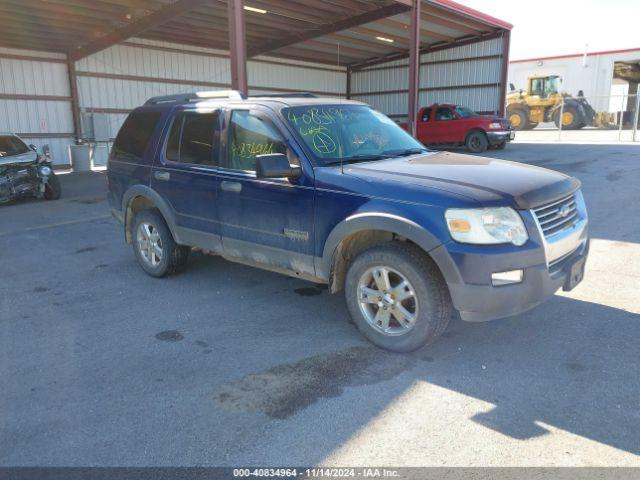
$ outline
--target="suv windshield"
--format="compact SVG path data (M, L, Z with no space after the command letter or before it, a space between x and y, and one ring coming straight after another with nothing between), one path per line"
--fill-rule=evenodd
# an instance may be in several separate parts
M470 118L479 116L479 114L472 110L462 106L456 106L456 111L458 115L462 118Z
M364 105L334 105L308 106L283 108L282 113L294 130L299 139L304 143L315 157L326 164L353 161L361 161L374 160L423 152L427 149L386 116Z
M18 155L22 154L27 153L30 149L22 140L17 137L9 135L0 136L0 157L4 157Z

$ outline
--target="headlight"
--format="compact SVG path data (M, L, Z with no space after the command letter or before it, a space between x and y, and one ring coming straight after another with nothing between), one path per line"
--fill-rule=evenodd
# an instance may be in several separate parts
M502 127L501 123L497 122L493 122L489 124L489 128L492 129L498 129L502 128Z
M43 176L47 176L51 175L52 171L52 169L48 166L44 165L39 167L39 173Z
M523 245L528 239L528 235L521 217L514 209L507 207L499 207L497 208L471 209L448 209L445 213L448 228L453 239L461 243L478 244L494 244L511 243L517 246Z

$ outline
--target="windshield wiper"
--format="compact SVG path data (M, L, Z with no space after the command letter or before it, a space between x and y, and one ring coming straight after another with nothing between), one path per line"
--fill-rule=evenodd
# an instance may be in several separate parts
M394 157L399 157L429 152L426 148L416 147L414 148L404 149L400 149L384 151L383 154L387 156Z
M346 163L362 161L367 161L380 160L389 158L389 155L383 154L356 154L351 156L340 159L336 159L330 162L332 164Z

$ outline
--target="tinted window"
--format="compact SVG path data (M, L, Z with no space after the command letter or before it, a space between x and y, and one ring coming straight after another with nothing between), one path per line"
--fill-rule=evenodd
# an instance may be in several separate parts
M177 114L172 125L167 144L165 156L168 160L185 163L204 165L218 165L218 151L214 144L218 115L217 113L205 113L187 112Z
M146 149L160 116L160 112L134 112L128 116L118 134L113 147L113 154L117 156L132 157L136 159L141 159L144 155Z
M228 153L229 163L229 168L250 171L255 171L256 155L275 153L286 153L286 145L280 133L272 123L245 111L238 110L232 113L229 129L229 149Z
M425 109L423 112L422 121L425 122L429 120L430 113L431 109Z
M439 107L436 112L436 120L451 120L454 118L450 109L446 107Z
M0 157L12 156L27 153L31 149L23 142L18 137L12 136L0 136Z

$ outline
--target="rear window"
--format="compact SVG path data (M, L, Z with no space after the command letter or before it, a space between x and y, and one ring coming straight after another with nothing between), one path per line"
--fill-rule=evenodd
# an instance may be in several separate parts
M176 114L167 143L165 154L168 160L190 164L203 165L218 165L218 149L215 141L218 122L218 113L189 112Z
M4 135L6 136L0 136L0 157L14 156L22 154L27 153L30 149L24 142L17 137L8 135L10 136Z
M161 116L160 112L134 112L127 117L118 134L113 147L113 156L122 157L139 160L143 157L150 139Z

